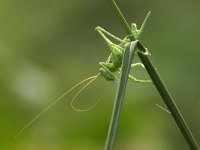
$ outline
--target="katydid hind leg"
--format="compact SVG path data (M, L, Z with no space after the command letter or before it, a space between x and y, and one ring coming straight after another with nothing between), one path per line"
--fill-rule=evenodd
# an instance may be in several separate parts
M99 27L99 26L94 29L99 32L99 33L104 39L104 40L108 41L107 40L111 41L104 35L106 35L121 43L124 42L123 40L116 36L107 31L101 27Z
M131 68L140 67L144 69L145 69L145 66L140 62L136 63L131 64Z
M152 81L150 80L144 80L146 79L142 80L144 79L138 79L129 74L129 79L132 81L140 83L152 83Z

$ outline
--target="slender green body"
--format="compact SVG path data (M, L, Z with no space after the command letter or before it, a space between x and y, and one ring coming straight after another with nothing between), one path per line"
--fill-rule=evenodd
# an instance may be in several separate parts
M100 62L100 75L104 78L109 81L113 81L117 79L115 73L119 73L122 65L122 60L126 46L131 43L130 36L128 36L123 39L121 39L115 36L99 26L94 29L99 32L99 33L106 42L108 46L111 51L111 53L105 62ZM134 22L132 25L130 29L131 29L131 31L134 35L134 37L138 38L141 34L145 24L146 24L146 22L149 17L150 13L148 13L140 29L138 31L137 26ZM137 79L131 75L129 73L129 79L136 82L144 82L142 83L148 82L152 82L149 80L143 80ZM131 66L132 68L138 66L144 67L142 63L137 63L137 65L132 64ZM113 43L110 39L107 38L107 36L111 37L112 38L118 42L118 44Z

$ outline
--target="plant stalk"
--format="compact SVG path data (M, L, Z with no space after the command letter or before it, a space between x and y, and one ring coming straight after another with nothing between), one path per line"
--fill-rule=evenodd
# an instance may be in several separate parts
M134 41L130 43L132 44L127 45L123 58L122 66L120 75L120 79L117 90L112 115L109 127L109 129L106 142L105 149L106 150L113 150L115 138L116 138L116 132L119 120L120 112L122 106L125 93L126 89L127 81L128 81L128 77L130 70L132 62L136 49L138 41Z
M148 56L148 55L143 54L146 52L146 49L139 41L138 46L138 50L139 48L138 55L145 67L153 82L162 98L172 115L172 116L174 119L181 132L188 144L191 150L198 150L200 149L194 137L187 124L178 108L168 90L162 80L152 63Z
M133 34L129 24L128 23L122 13L115 1L116 0L108 0L108 1L111 6L111 7L115 13L121 24L123 28L127 35L133 35L129 38L133 41L137 39L136 38L134 34Z
M145 47L139 42L138 43L138 49L140 50L138 53L138 55L143 63L146 69L155 85L157 89L165 103L172 115L176 123L188 144L191 150L199 150L200 148L188 126L180 112L173 99L168 90L164 84L156 70L152 64L151 61L148 56L148 55L143 54L147 51ZM133 41L135 40L135 37L132 32L131 29L122 13L116 3L115 0L108 0L108 1L111 5L112 9L113 8L116 15L120 20L122 26L128 35L131 34L130 40Z

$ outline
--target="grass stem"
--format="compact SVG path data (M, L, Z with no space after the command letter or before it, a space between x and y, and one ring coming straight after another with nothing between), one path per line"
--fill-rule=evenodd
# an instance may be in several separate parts
M180 112L173 99L168 90L161 79L158 73L152 64L152 63L148 55L145 55L144 52L146 52L146 48L139 42L138 43L138 49L140 50L138 53L138 55L143 63L146 69L155 85L162 98L172 115L177 125L188 144L191 150L199 150L200 148L188 126ZM133 41L135 40L135 36L134 36L130 27L125 18L121 12L115 1L116 0L108 0L108 1L111 5L116 15L119 19L122 25L122 26L128 35L132 35L130 39ZM111 149L105 149L108 150L113 150ZM119 90L118 88L118 92L120 92Z
M122 13L115 1L116 0L108 0L108 1L111 6L111 7L115 13L121 24L123 28L127 35L133 35L130 37L132 41L136 40L136 38L134 34L133 34L129 24L128 23Z
M125 52L123 58L122 66L120 75L120 79L117 90L116 94L115 101L114 105L111 119L108 133L105 148L105 150L112 150L113 148L116 135L116 132L119 120L120 112L122 106L125 93L126 89L126 87L130 70L132 62L136 49L138 41L134 41L126 47Z
M163 82L148 56L143 53L146 51L146 50L141 43L138 43L138 47L140 51L139 50L138 55L145 67L153 82L162 98L172 115L172 116L174 119L181 132L188 144L191 150L199 150L199 147L193 135L183 117L177 106L174 101L168 90Z

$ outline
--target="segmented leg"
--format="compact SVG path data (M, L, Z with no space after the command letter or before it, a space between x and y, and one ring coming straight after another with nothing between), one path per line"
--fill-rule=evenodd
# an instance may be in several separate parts
M135 82L142 83L152 83L152 81L150 80L144 80L138 79L129 74L129 79Z
M113 68L113 63L105 62L99 62L100 66L103 67L103 68L108 70L109 71L107 68Z
M152 83L152 81L150 80L144 80L138 79L129 74L129 79L135 82L144 83ZM131 68L138 67L138 66L141 67L145 69L144 65L142 63L138 62L139 63L135 63L131 65Z
M140 62L132 64L131 63L131 68L138 67L138 66L143 68L144 69L145 69L144 65Z
M124 42L123 40L115 36L101 27L99 27L99 26L95 28L96 32L97 30L101 35L104 34L102 35L106 37L102 37L106 40L108 39L105 35L105 34L109 36L117 41L121 43Z
M101 62L99 63L101 67L100 70L100 72L101 76L108 80L112 80L113 81L117 79L117 78L109 69L109 68L113 68L113 64L111 63L105 62Z

